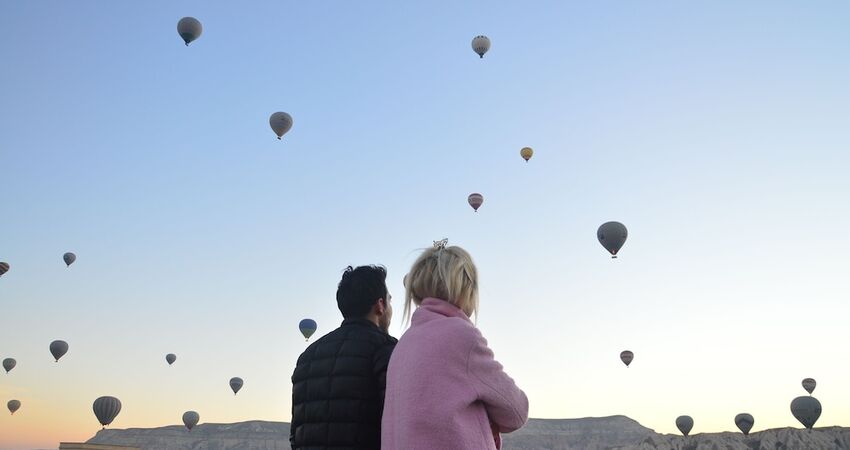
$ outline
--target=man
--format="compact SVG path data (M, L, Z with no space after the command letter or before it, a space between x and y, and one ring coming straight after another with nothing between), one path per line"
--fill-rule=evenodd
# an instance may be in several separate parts
M347 450L380 450L382 417L388 362L398 340L387 334L392 316L391 296L386 288L386 269L379 266L362 266L355 268L349 266L344 272L337 291L337 304L344 318L341 326L310 345L300 356L292 376L293 388L290 442L293 450Z

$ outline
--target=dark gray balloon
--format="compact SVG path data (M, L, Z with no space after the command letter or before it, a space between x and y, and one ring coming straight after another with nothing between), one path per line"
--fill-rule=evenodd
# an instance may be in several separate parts
M747 413L742 413L735 416L734 421L736 425L742 432L745 436L748 435L754 424L754 420L753 416Z
M279 140L283 138L281 137L288 132L292 128L293 124L293 120L290 114L283 112L276 112L271 115L269 120L270 126L276 135Z
M93 404L93 410L98 420L104 428L110 424L117 416L121 410L122 404L117 398L109 396L103 396L95 400Z
M49 348L51 353L55 359L56 363L63 356L68 352L69 346L67 342L60 340L56 340L51 343Z
M803 424L806 428L811 429L814 425L820 416L822 411L822 407L820 403L816 398L809 396L802 396L794 399L790 404L791 411L795 418Z
M11 400L7 402L7 407L12 415L13 414L21 407L21 402L17 400Z
M194 411L188 411L183 414L182 419L186 427L190 432L198 423L200 418L198 413Z
M2 365L5 370L7 374L16 366L16 360L12 358L7 358L3 360Z
M169 365L171 365L175 362L177 358L175 354L171 354L171 353L166 355L166 360Z
M624 244L628 236L628 232L626 228L621 222L611 221L603 224L597 229L597 237L600 243L612 256L612 258L617 258L617 254Z
M693 427L694 423L693 419L690 416L684 415L678 417L675 422L677 427L684 436L688 436Z
M802 380L802 385L806 391L810 394L812 394L816 387L816 381L812 378L806 378Z
M203 30L202 24L198 20L193 17L184 17L178 22L177 29L180 36L184 41L186 46L187 46L193 41L199 38Z
M63 255L63 260L66 264L67 267L74 263L76 259L76 255L74 253L68 252Z
M229 384L234 393L235 396L242 387L244 383L242 379L238 377L233 377L235 378L231 378Z
M10 265L6 262L0 262L0 276L1 276L10 270Z

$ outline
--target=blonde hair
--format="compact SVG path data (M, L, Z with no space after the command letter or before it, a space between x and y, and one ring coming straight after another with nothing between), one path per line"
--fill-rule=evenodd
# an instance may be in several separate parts
M477 269L469 253L460 247L452 246L443 248L438 247L426 249L416 260L404 280L406 292L404 310L405 321L409 321L414 305L419 306L423 299L431 297L444 300L456 306L465 312L468 316L477 315L479 306Z

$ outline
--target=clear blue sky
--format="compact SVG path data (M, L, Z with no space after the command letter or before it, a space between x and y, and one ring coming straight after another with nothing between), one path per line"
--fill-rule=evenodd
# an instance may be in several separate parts
M116 428L173 425L188 408L199 411L203 422L289 419L290 372L305 343L296 330L300 318L316 318L321 336L340 322L333 295L343 266L385 263L398 312L391 334L402 335L402 277L420 249L443 237L470 250L479 265L483 289L480 325L499 358L529 395L534 418L625 414L658 431L673 432L676 415L691 414L698 432L734 429L733 416L746 410L756 417L755 429L796 425L787 408L803 377L814 376L825 411L818 425L850 425L850 363L842 356L849 336L848 269L850 105L850 5L844 2L708 1L468 2L128 2L58 1L0 3L0 259L13 267L0 281L0 357L16 356L20 366L0 381L1 401L19 397L24 407L14 416L0 414L0 449L53 446L60 440L88 439L98 428L89 405L99 395L117 395L125 403ZM609 260L594 238L597 226L610 219L625 222L631 233L618 261ZM176 33L176 21L189 14L202 21L205 33L187 49ZM267 125L274 111L289 111L295 127L279 142ZM49 359L48 343L66 338L72 349L58 366ZM469 43L477 33L490 35L493 49L481 61ZM468 193L483 192L486 203L476 215L465 202ZM247 385L235 400L226 385L231 376L243 376ZM637 354L631 369L622 368L617 355L626 347ZM76 251L78 263L65 270L61 254ZM536 149L529 165L518 157L523 145ZM179 355L172 368L163 361L168 351Z

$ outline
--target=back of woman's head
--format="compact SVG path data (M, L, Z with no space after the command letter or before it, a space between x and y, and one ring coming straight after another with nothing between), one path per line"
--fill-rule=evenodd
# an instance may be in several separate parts
M460 247L455 246L445 247L445 242L437 242L434 248L426 249L414 263L405 280L406 295L404 313L405 318L409 318L414 306L418 306L424 298L436 298L444 300L460 308L470 317L478 312L478 279L477 270L470 254Z

